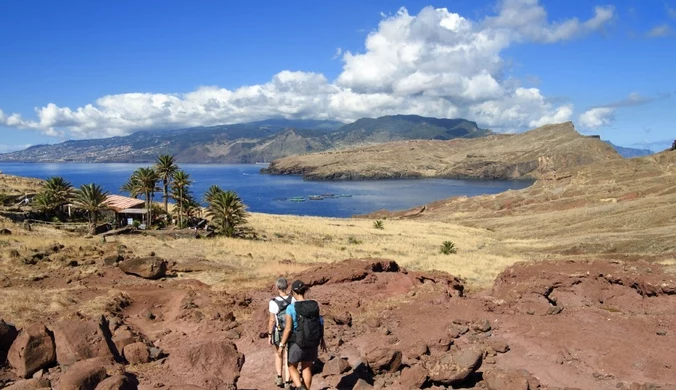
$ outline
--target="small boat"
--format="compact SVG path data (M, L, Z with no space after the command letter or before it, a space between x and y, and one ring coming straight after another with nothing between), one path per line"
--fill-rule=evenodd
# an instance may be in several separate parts
M305 202L305 198L289 198L289 201L294 202Z
M335 196L336 195L331 193L327 193L325 194L321 194L322 197L327 198L334 198Z
M272 200L277 201L286 201L289 199L281 197L279 198L275 198Z
M352 197L352 195L350 194L342 194L338 195L338 197Z
M309 195L308 198L310 200L323 200L324 198L323 196L319 195Z

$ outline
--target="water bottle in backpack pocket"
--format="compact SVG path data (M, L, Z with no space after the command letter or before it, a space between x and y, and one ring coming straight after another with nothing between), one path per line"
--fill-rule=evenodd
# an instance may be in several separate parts
M315 348L319 346L323 336L323 326L321 316L320 318L319 306L317 302L312 300L307 300L303 301L296 301L295 304L297 327L294 334L294 341L299 347L304 349L309 348Z

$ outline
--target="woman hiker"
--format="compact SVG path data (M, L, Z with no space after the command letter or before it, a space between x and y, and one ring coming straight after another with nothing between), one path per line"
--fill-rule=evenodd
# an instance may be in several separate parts
M286 324L279 347L279 351L283 351L288 342L288 362L289 374L294 386L299 390L310 390L312 381L312 367L314 362L318 357L318 350L320 346L323 352L327 351L323 333L323 320L319 312L319 306L317 302L306 298L309 287L299 280L295 280L291 285L292 296L295 301L286 308ZM302 375L299 371L299 364L301 365Z
M285 278L281 277L276 280L277 296L270 300L269 304L268 341L271 346L273 346L275 353L275 362L276 374L275 385L281 388L285 387L285 382L290 383L288 369L284 366L283 361L284 354L283 348L279 348L281 337L284 330L286 311L289 305L295 301L288 293L288 283ZM282 378L283 370L285 375Z

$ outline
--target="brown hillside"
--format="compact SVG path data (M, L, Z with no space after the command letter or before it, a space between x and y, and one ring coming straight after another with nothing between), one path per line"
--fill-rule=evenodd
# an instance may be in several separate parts
M4 174L0 173L0 194L12 196L19 195L23 195L26 193L36 193L40 188L42 184L42 180L22 177Z
M524 133L512 135L495 135L473 139L456 139L448 141L432 141L424 140L392 142L380 145L339 151L318 153L288 157L274 161L264 172L274 174L302 174L308 180L346 180L425 177L493 179L536 179L558 170L599 162L620 161L621 157L613 148L597 138L582 136L574 128L571 122L544 126Z
M539 240L537 252L571 255L602 253L613 255L665 255L676 252L676 232L673 228L676 221L676 152L667 151L658 154L641 158L625 160L621 159L579 167L572 167L544 176L527 189L471 198L459 197L438 201L412 211L391 213L384 212L374 213L373 217L396 217L459 223L464 225L487 228L507 238L525 240Z

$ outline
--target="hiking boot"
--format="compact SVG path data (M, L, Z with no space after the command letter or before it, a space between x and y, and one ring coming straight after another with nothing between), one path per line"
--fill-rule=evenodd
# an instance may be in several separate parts
M277 376L275 380L275 385L280 388L284 388L284 382L281 376Z

